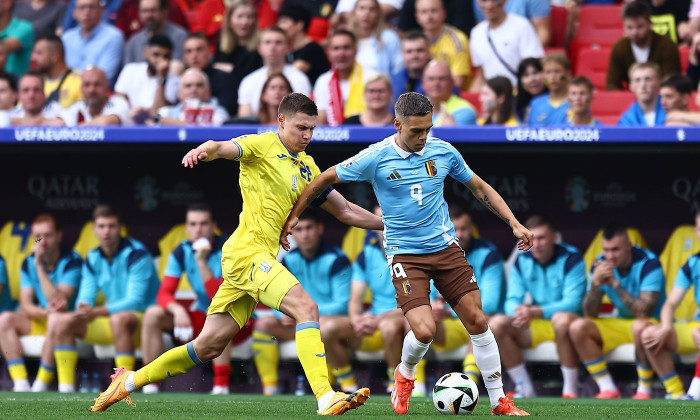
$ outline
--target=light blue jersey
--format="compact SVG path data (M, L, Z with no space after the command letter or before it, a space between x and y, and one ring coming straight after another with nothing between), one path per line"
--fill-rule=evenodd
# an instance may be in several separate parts
M696 303L700 306L700 252L690 257L684 266L680 268L677 275L674 283L674 287L678 287L687 290L694 286L694 295Z
M372 301L369 311L372 315L377 316L396 309L395 289L392 282L389 268L386 257L380 245L378 236L375 234L369 238L369 243L365 244L362 251L358 256L353 265L353 273L352 282L364 283L370 288L372 295Z
M60 255L55 268L52 272L46 272L55 287L62 284L73 287L77 291L80 285L82 262L82 258L74 251L68 248L61 247ZM34 265L35 261L34 255L29 255L24 261L21 268L20 277L20 283L21 289L29 288L33 289L35 297L40 307L46 309L49 303L42 290L36 269ZM74 295L68 302L68 311L74 310L76 296Z
M9 281L7 273L5 260L0 256L0 288L2 289L0 292L0 313L6 311L14 311L18 303L12 299L10 290L9 289Z
M458 151L448 143L436 138L428 137L425 148L419 152L411 153L400 149L392 136L378 143L373 144L353 157L337 165L336 170L338 178L343 182L364 181L371 183L382 211L385 230L385 251L388 256L402 254L424 254L437 252L456 242L456 236L453 224L449 217L448 206L444 198L444 180L449 175L461 183L466 183L473 177L473 173Z
M132 238L121 238L117 251L110 262L99 247L89 252L82 268L82 279L76 304L86 303L94 307L99 290L106 298L106 307L110 314L125 311L132 311L143 312L149 306L155 303L155 299L160 283L151 255L144 245Z
M552 259L544 266L537 262L530 251L519 255L509 276L507 294L505 306L505 313L510 316L514 315L516 307L523 304L525 293L529 292L532 297L533 305L540 306L543 312L543 318L549 320L556 312L568 312L580 315L584 296L586 291L586 277L585 264L579 251L570 245L562 244L555 244Z
M320 316L337 315L348 315L348 304L350 296L352 269L349 261L341 249L325 242L321 242L318 250L313 259L307 260L297 248L291 251L283 258L282 263L299 281L304 289L318 306Z
M550 101L549 93L538 96L530 102L530 110L528 116L527 125L538 126L536 125L544 126L567 125L568 112L570 108L567 101L563 101L557 106Z
M183 240L172 252L169 256L164 275L179 279L183 273L187 273L187 278L192 289L195 293L196 297L195 309L200 311L206 313L211 301L204 284L211 279L202 279L195 259L195 253L192 247L192 241L187 240ZM222 277L221 259L222 252L221 250L226 238L219 236L215 236L213 242L211 252L207 261L207 265L212 272L214 278L218 279Z
M614 275L622 287L628 291L630 295L636 298L640 297L640 292L646 291L659 293L659 299L652 315L654 318L658 318L660 314L660 310L666 298L665 287L665 277L660 263L655 254L648 250L635 245L632 249L632 263L628 273L623 278L616 267L614 270ZM619 318L631 319L635 318L624 305L613 288L608 285L601 285L600 290L609 296L611 301L618 310ZM605 258L601 254L595 261L601 261Z

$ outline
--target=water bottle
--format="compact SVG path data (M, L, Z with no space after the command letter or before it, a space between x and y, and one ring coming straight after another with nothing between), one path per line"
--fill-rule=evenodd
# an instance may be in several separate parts
M83 371L81 375L81 379L79 391L81 393L89 393L90 391L89 376L88 372Z
M306 394L305 383L305 379L303 375L298 375L297 380L295 391L295 395L298 396L303 396Z
M514 398L524 398L523 389L524 388L522 379L517 379L515 385L514 394Z
M98 372L93 372L93 375L91 385L91 392L94 393L100 393L101 391L101 383L100 376Z

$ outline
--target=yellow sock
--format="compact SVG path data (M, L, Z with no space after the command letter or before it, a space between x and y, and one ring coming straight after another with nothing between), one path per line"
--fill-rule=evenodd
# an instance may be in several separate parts
M426 361L425 359L421 359L416 366L415 378L415 382L418 383L425 383L425 378L426 380L425 373Z
M50 366L46 365L41 361L39 369L37 373L36 380L38 380L45 384L51 384L54 378L56 371L56 366Z
M664 385L667 392L672 397L677 397L684 396L685 392L683 384L675 370L660 378Z
M338 383L343 390L356 389L357 386L351 364L346 365L338 368L334 368L331 370L332 374L336 379Z
M25 364L23 358L17 358L19 359L8 360L7 363L8 369L12 380L15 381L23 379L27 380L28 376Z
M463 372L477 384L479 384L481 379L481 373L476 363L475 357L471 351L466 356L463 362Z
M651 387L653 383L654 372L652 368L643 366L644 365L637 364L636 368L638 376L638 385L641 387Z
M166 352L147 365L135 372L134 377L134 384L138 389L148 384L162 381L166 379L186 372L193 367L203 363L197 355L192 341L190 343L172 349Z
M319 322L307 322L297 324L295 338L298 357L305 372L307 378L317 400L327 393L332 391L328 378L328 372L326 364L325 348L321 340L320 327Z
M394 373L395 375L395 368L388 367L387 370L387 376L389 380L389 383L393 383L395 380Z
M120 367L129 370L133 371L135 367L135 355L131 352L118 352L115 355L114 363L115 361L115 367L119 368Z
M596 380L609 375L608 369L607 368L607 364L603 356L599 358L583 363L591 376Z
M75 345L61 345L59 346L55 346L54 353L55 357L58 380L59 385L62 384L71 386L75 386L75 374L78 358L78 354Z
M252 347L255 365L261 380L263 387L273 387L278 385L279 348L276 341L271 335L264 332L255 330L253 333L253 342Z

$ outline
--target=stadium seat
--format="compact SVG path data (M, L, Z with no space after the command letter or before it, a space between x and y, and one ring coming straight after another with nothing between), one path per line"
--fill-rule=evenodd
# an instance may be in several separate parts
M586 5L581 8L577 33L575 37L569 44L569 57L572 64L572 68L576 68L579 51L586 47L610 47L620 38L624 35L621 13L621 5Z
M92 221L88 221L83 226L78 239L74 245L73 249L84 259L87 256L88 252L98 247L99 243L93 231L93 225ZM120 233L121 237L125 237L129 236L128 228L124 225L123 225Z
M586 272L589 273L595 260L602 252L602 239L603 229L600 229L595 236L584 255L584 260L586 264ZM628 235L633 245L638 245L644 248L647 248L646 242L638 229L632 227L628 227L627 230Z
M481 104L479 100L479 92L475 92L463 91L460 94L461 97L466 100L473 105L476 111L478 117L481 113Z
M32 251L34 242L31 236L31 223L24 221L9 221L5 223L0 231L0 254L5 260L9 283L9 289L13 299L19 299L20 279L20 274L21 266L25 259Z
M35 335L31 336L20 336L20 342L22 346L24 357L31 358L41 358L41 352L45 339L44 335ZM89 344L79 339L76 342L78 354L79 358L85 359L93 357L93 347Z
M700 112L700 106L699 108L696 102L697 91L693 91L691 94L689 104L689 108L691 111Z
M700 251L700 242L697 238L694 231L694 226L690 225L683 225L676 228L671 235L659 257L661 263L666 277L666 292L668 293L672 288L679 270L686 262L690 256L694 255ZM691 290L687 293L675 313L675 318L679 320L691 320L697 309L694 292L691 285Z
M583 49L578 53L577 64L574 73L577 76L586 76L593 82L594 88L601 91L605 89L607 71L609 62L609 58L611 50L607 47L593 48L588 47Z
M619 118L624 112L635 100L634 94L628 91L598 91L594 93L594 98L591 107L592 113L595 118L602 123L608 125L617 125Z
M568 12L566 7L560 6L551 6L550 15L550 30L551 36L549 46L552 47L564 47L565 36L566 34L567 16Z
M681 67L681 72L682 74L686 74L689 66L689 61L690 49L691 48L686 45L681 45L683 46L679 46L679 51ZM696 88L695 86L694 89Z

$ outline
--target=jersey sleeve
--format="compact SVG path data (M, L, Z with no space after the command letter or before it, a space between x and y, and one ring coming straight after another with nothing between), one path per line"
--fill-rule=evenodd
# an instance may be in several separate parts
M29 257L26 257L21 266L20 273L20 289L29 288L34 288L34 284L33 284L29 270Z
M473 176L473 172L464 160L461 154L452 146L448 145L451 162L449 175L453 178L459 182L463 184L471 180Z
M541 309L543 312L543 318L549 320L556 312L562 312L579 313L581 308L586 289L585 264L582 257L579 253L569 255L564 265L564 276L562 296L561 300L542 305Z
M640 273L641 279L641 284L640 291L663 292L665 285L665 278L662 267L658 259L649 259L644 265Z
M166 268L164 272L164 276L168 276L176 278L181 278L184 268L184 251L182 245L178 245L168 257Z
M491 250L484 260L481 277L477 279L480 289L489 291L486 293L482 294L482 309L485 314L490 315L501 313L502 309L505 283L505 272L503 262L497 250Z
M106 306L110 314L125 311L144 311L147 303L149 285L155 268L153 264L152 258L147 251L140 249L134 249L128 257L127 266L128 273L127 280L126 295L120 299L112 302L107 302Z
M81 275L82 277L80 286L76 300L76 308L80 303L85 303L91 306L94 306L97 297L98 289L97 281L94 269L91 264L89 254L82 266Z
M269 140L264 135L244 135L231 140L239 148L239 157L234 159L243 162L253 162L262 158L269 147Z
M57 284L61 284L69 286L77 289L79 286L81 278L82 260L77 254L73 254L68 262L66 263L60 276L58 279Z
M345 183L357 181L363 181L372 182L378 158L379 152L371 146L369 148L365 149L356 155L336 165L336 173L341 182Z
M329 275L331 284L331 299L327 302L318 302L319 316L336 315L347 315L347 311L350 294L350 287L352 271L349 261L344 255L339 255L332 264Z
M0 286L3 286L3 287L8 285L9 283L5 260L1 257L0 258ZM3 289L0 287L0 291Z
M678 272L674 283L674 287L683 288L681 289L688 290L692 285L692 271L689 262L685 262L687 263L681 267Z
M352 265L352 276L351 281L354 283L367 283L366 264L366 255L364 250L363 250Z
M518 257L509 275L505 306L505 313L510 316L514 315L516 307L522 304L526 290L521 270L522 258Z

